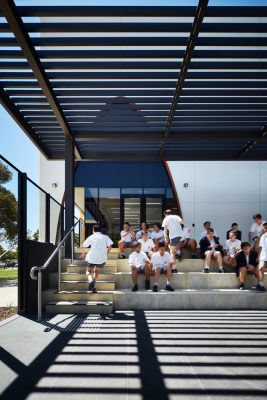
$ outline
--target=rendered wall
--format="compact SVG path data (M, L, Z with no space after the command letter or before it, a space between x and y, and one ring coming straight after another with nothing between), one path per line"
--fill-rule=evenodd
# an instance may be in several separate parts
M179 198L184 219L189 224L195 224L195 239L199 240L200 234L203 230L203 222L206 220L211 220L213 226L220 236L223 242L225 234L232 222L238 222L243 234L242 239L246 240L248 231L252 221L252 215L258 212L262 213L263 217L267 220L267 162L205 162L201 161L189 162L179 162L175 161L168 163ZM184 183L190 184L186 189Z

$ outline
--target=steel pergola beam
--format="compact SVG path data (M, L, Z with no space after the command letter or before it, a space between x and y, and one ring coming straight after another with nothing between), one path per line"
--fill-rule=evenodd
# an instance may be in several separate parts
M209 0L199 0L199 1L192 27L188 41L180 71L170 109L163 138L160 147L160 158L162 158L165 146L166 141L170 133L170 131L173 121L174 116L176 111L176 107L182 92L183 86L190 63L194 50L198 37L200 30L208 5Z
M237 157L237 159L241 159L257 144L267 133L267 125L263 126L259 133L248 141L243 147L239 153Z
M50 154L44 145L39 137L28 123L26 119L24 118L19 109L18 109L2 87L0 87L0 103L16 122L20 127L26 134L33 143L37 146L40 151L46 158L50 158Z
M29 35L24 26L24 24L20 16L17 11L16 6L13 0L0 0L0 7L8 23L8 24L24 54L33 72L35 77L38 81L41 88L62 129L66 138L72 137L72 133L70 128L55 94L41 62L34 47L31 42ZM82 157L76 147L75 156L79 159Z

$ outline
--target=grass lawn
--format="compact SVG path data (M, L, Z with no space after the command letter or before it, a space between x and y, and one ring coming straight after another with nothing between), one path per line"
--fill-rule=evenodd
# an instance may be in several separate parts
M0 281L9 280L17 279L18 275L17 267L13 269L7 269L5 270L1 269L0 272Z

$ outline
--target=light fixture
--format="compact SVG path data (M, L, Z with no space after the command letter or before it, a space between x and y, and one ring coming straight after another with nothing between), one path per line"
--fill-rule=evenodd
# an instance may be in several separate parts
M54 188L58 187L58 185L55 181L53 184L52 182L52 187Z

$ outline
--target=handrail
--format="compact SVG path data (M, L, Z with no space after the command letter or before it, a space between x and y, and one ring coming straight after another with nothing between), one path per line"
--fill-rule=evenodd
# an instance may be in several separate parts
M42 273L48 266L57 254L59 255L58 266L58 289L60 292L61 278L61 256L60 251L63 244L68 238L71 234L71 264L73 264L74 254L74 245L73 236L74 230L78 223L83 223L83 219L78 219L57 246L56 248L46 261L43 266L35 266L31 268L30 275L31 279L38 280L38 322L42 317ZM38 272L37 277L35 274L36 270Z
M12 249L16 246L14 245L13 245L6 250L0 255L0 259Z

